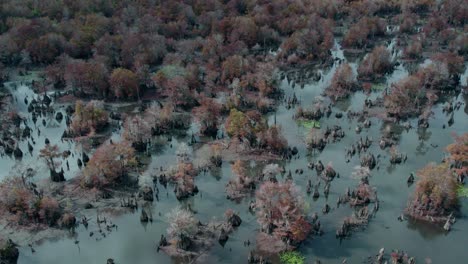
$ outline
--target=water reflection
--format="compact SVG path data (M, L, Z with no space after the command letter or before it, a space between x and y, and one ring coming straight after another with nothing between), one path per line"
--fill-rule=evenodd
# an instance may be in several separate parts
M465 103L465 112L457 111L454 116L455 122L452 127L444 129L440 127L447 119L440 106L434 107L434 116L430 119L431 127L426 130L414 129L407 131L400 125L386 123L371 117L372 126L357 135L354 130L357 120L337 119L333 115L328 119L321 119L321 127L341 125L347 134L341 142L330 144L322 151L308 156L304 141L307 129L300 126L291 118L295 110L280 105L276 114L276 119L290 145L298 147L301 158L280 165L293 172L298 168L304 169L304 175L293 174L294 182L299 185L311 212L319 212L325 204L334 202L349 186L354 187L358 183L350 175L356 165L360 165L360 158L356 155L346 164L344 149L357 141L361 137L369 136L374 142L368 151L381 156L380 168L372 171L371 184L377 187L382 207L364 231L354 233L350 238L340 241L335 238L335 231L345 216L349 216L353 210L346 206L335 208L326 216L321 215L320 220L325 229L325 235L308 239L300 249L310 262L318 258L327 263L340 263L345 258L351 263L360 263L382 247L403 249L420 259L431 257L435 263L460 263L460 259L467 258L466 248L466 232L468 232L467 201L462 199L461 217L454 226L454 231L447 236L435 227L412 222L402 223L397 220L415 186L407 187L406 180L408 175L432 161L441 161L444 147L452 142L451 131L466 132L467 107ZM242 225L232 234L224 248L215 243L204 263L230 263L245 262L249 252L255 245L255 236L259 227L253 214L248 211L248 204L253 197L247 197L239 201L226 200L225 186L232 177L231 164L224 160L222 167L196 176L196 184L200 190L199 194L179 203L171 188L158 185L160 201L148 205L153 215L153 223L141 224L139 220L140 211L124 214L112 220L118 227L118 231L107 233L106 237L98 236L99 227L92 221L86 230L82 225L76 229L77 233L68 237L45 241L37 246L34 254L26 247L21 249L20 263L82 263L105 263L107 258L113 257L117 263L170 263L171 259L161 252L156 253L156 244L161 234L165 234L168 225L164 215L179 204L196 212L196 217L203 222L222 217L225 211L230 208L238 212L243 220ZM189 142L192 131L197 131L195 126L190 131L176 135L158 137L153 141L147 174L157 174L161 166L166 168L175 164L175 151L180 143ZM38 163L37 154L47 137L64 149L70 149L76 154L80 154L73 142L61 142L60 137L65 128L64 122L44 127L38 122L37 126L43 131L37 141L33 155L26 155L21 163L6 157L0 160L0 167L7 169L0 171L0 179L10 174L15 167L25 163ZM315 201L304 192L308 180L317 181L316 173L307 169L307 162L320 160L325 164L331 162L341 177L333 181L328 199L322 196ZM280 83L286 97L296 94L300 98L302 106L307 106L318 97L329 83L338 65L336 61L331 68L321 71L321 79L305 84L303 89L294 89L285 79ZM388 165L388 150L381 150L376 142L387 129L399 137L399 151L409 154L407 163L400 165ZM351 110L359 111L368 95L358 91L347 100L340 102L332 112ZM27 108L22 99L27 95L31 97L36 96L28 86L21 85L11 91L18 100L18 110L27 116ZM408 75L408 69L401 64L384 80L387 86ZM252 175L258 175L269 161L252 162L246 170ZM344 51L336 44L333 53L336 58L345 59ZM76 162L70 160L71 168L66 177L73 177L77 171ZM116 129L111 136L114 141L119 138L120 131ZM248 239L254 244L246 248L242 242ZM375 90L369 97L374 98L381 93ZM466 103L467 95L456 99ZM274 122L274 114L268 116L270 124ZM32 121L28 118L27 123L33 127ZM184 260L171 261L184 264ZM417 120L410 120L414 127ZM352 63L354 70L358 63ZM26 142L21 142L24 149Z

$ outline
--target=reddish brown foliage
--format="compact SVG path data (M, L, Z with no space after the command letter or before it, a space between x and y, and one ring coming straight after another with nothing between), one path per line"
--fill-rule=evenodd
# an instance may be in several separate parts
M102 145L98 148L90 159L83 173L81 181L82 185L88 188L97 188L101 189L110 186L114 186L122 182L132 166L136 165L134 150L128 141L117 142L112 144L108 143Z
M415 14L411 13L404 13L402 16L401 22L399 30L400 33L406 33L410 34L414 33L416 24Z
M200 106L193 109L194 114L195 118L199 121L201 125L200 132L205 135L216 135L218 128L218 123L221 116L221 105L213 99L204 97L200 101Z
M460 55L464 55L468 54L468 34L464 33L466 34L461 34L456 37L456 39L451 42L450 45L451 50L452 50Z
M152 78L157 87L160 90L161 94L169 98L170 102L172 102L175 106L179 106L185 108L189 108L194 106L196 102L192 89L190 87L190 79L194 76L190 76L190 72L187 71L187 69L177 66L169 65L159 71Z
M326 87L325 94L334 100L339 100L339 99L348 97L352 92L356 91L358 87L357 84L355 74L354 76L351 66L346 63L341 65L340 65L333 76L330 86Z
M248 60L239 55L235 55L227 58L226 59L222 64L222 70L221 81L224 83L230 83L235 78L239 78L248 71L249 67L249 63Z
M168 103L161 108L155 101L151 106L146 109L144 114L144 118L148 123L152 130L153 134L160 134L168 132L172 129L177 128L186 127L186 122L179 117L181 116L176 113L173 104Z
M332 0L328 1L316 0L311 0L309 6L310 4L310 7L313 11L313 13L316 13L323 17L331 19L336 19L340 16L342 11L340 7L344 6L345 1L341 0Z
M464 65L464 61L463 57L451 52L447 52L443 53L438 53L434 55L431 59L434 61L442 63L447 65L448 71L449 74L453 76L454 75L458 75L463 73L465 67Z
M154 33L152 34L145 34L131 33L124 36L121 47L122 66L131 69L135 66L139 64L147 64L152 65L161 63L163 59L167 52L167 48L166 41L165 37L159 35Z
M348 14L351 19L356 20L365 16L380 15L386 15L398 13L401 11L401 0L344 0L344 12Z
M419 69L414 75L419 79L421 86L425 88L430 89L437 91L447 90L453 88L451 81L451 77L448 66L445 62L435 61L434 62L424 67Z
M91 55L91 50L90 48L96 40L110 30L111 26L110 18L105 17L104 15L95 13L79 17L82 19L77 19L72 21L71 26L73 27L73 31L71 33L70 46L71 44L70 52L72 56L77 57L86 58Z
M378 46L373 49L371 53L367 55L359 66L358 71L358 78L372 79L380 77L389 72L393 70L393 65L390 52L383 46Z
M422 45L421 41L417 38L414 38L407 47L406 46L403 52L404 57L410 59L418 59L422 58Z
M56 59L55 63L47 66L45 70L45 75L47 79L48 82L52 84L55 88L64 88L66 84L65 75L66 68L70 58L66 56L61 56Z
M247 170L247 163L241 160L237 160L231 167L232 173L232 177L226 185L226 191L230 199L237 199L242 197L246 195L255 188L255 179L248 175Z
M272 95L277 91L277 85L275 75L277 74L274 66L272 62L265 63L257 63L252 71L248 73L243 75L240 80L240 85L242 89L248 90L252 90L259 91L259 97L262 98Z
M430 164L417 172L418 178L414 196L410 201L407 208L409 213L414 217L424 219L427 217L433 217L435 218L448 216L452 211L456 209L458 203L457 194L457 188L456 179L447 164L433 165L435 164Z
M41 222L46 223L50 226L53 225L60 219L61 215L61 209L59 206L58 202L54 198L48 197L43 197L41 200L40 198L38 215Z
M133 72L129 70L121 68L118 68L113 70L109 80L110 84L111 91L117 98L122 99L130 99L134 98L139 97L139 85L137 75Z
M446 29L445 29L440 32L439 33L437 37L438 43L439 45L444 47L448 45L449 45L449 43L454 41L457 37L459 34L455 28L448 28Z
M384 98L384 104L387 110L388 114L402 118L419 113L421 109L425 102L425 97L424 90L421 86L421 82L418 78L413 76L409 76L396 83L392 85L388 94Z
M332 21L324 19L314 14L309 19L307 26L302 29L297 31L284 41L281 47L281 52L277 55L284 61L292 62L291 61L292 56L296 56L298 62L309 63L314 60L324 61L329 58L331 49L333 45Z
M100 56L105 58L106 65L112 68L117 67L120 63L120 58L121 48L123 41L122 37L113 35L106 34L99 38L94 44L96 55Z
M87 62L79 60L71 61L67 66L64 77L66 81L68 86L74 91L75 95L82 96L94 96L103 97L107 96L108 90L108 70L104 64L96 61Z
M0 184L0 188L2 189L1 203L2 209L7 211L12 214L16 214L18 213L23 214L27 214L29 209L29 202L33 200L34 196L32 192L28 189L22 179L18 177L12 178L7 178Z
M277 154L283 154L287 149L288 145L287 141L283 135L280 127L275 125L276 126L272 126L265 130L258 133L257 134L258 147L261 149L269 150L270 151Z
M97 132L101 131L107 126L108 122L108 116L107 112L103 108L103 104L99 101L91 101L84 105L83 101L78 100L75 106L75 110L70 127L72 133L77 136L83 136Z
M256 194L257 221L260 223L263 232L270 234L278 241L290 240L293 247L303 241L308 235L311 229L311 225L306 219L303 206L303 202L293 183L289 182L280 183L276 183L268 181L262 184ZM269 248L269 245L258 245L263 248ZM285 244L283 250L287 248Z
M454 135L455 142L447 146L446 150L450 155L449 159L452 163L457 174L461 176L468 176L468 133L464 133L464 134L460 136Z
M151 127L148 122L139 116L132 116L134 117L129 117L125 120L124 125L123 138L128 141L135 143L140 143L138 144L146 143L151 137L152 136L151 131Z
M63 228L72 228L75 226L76 222L76 217L71 213L67 213L63 214L59 221L59 225Z
M263 131L266 127L265 121L263 119L261 115L258 111L250 111L244 114L244 113L235 109L231 109L230 114L226 120L225 125L226 130L227 134L231 137L235 137L242 138L248 140L252 143L255 138L255 133Z
M423 32L428 35L431 36L437 35L440 32L448 28L449 26L447 22L447 18L443 16L439 15L432 15L434 16L430 16L426 24L423 28Z
M342 42L344 47L349 48L362 48L368 45L370 40L377 36L381 36L385 34L386 30L386 24L385 20L377 17L364 17L355 24L351 26L351 27L344 37Z
M66 42L65 38L61 35L60 35L54 33L50 33L30 41L27 44L26 50L28 51L31 58L32 62L40 64L48 64L54 62L57 56L59 56L63 52L65 48Z
M445 14L443 15L448 18L448 23L449 23L455 26L461 26L461 27L465 26L467 21L468 21L468 7L465 1L463 0L445 0L441 8L441 13Z
M194 166L192 162L188 161L182 162L182 161L178 163L175 173L171 177L172 182L176 183L176 188L175 190L177 198L180 199L188 197L189 195L193 195L196 190L196 186L194 180L194 178L198 173Z
M57 224L63 212L63 211L56 199L46 196L41 196L34 194L32 190L28 187L21 178L17 177L9 178L0 183L0 193L3 193L0 197L0 213L10 220L20 225L40 224L44 224L48 226L53 226Z
M244 42L250 47L260 42L258 38L258 28L254 21L251 17L236 17L232 19L232 30L228 38L230 42L234 42L238 40L242 40Z
M39 157L43 158L45 161L49 169L55 171L58 164L55 160L57 158L62 156L57 145L53 145L47 144L44 148L40 150Z

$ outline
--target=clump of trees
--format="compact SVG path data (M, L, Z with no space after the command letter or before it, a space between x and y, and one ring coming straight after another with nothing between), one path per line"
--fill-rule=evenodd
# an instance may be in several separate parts
M388 115L393 116L400 118L405 118L418 113L421 111L421 107L425 104L426 100L427 100L426 95L420 81L417 77L413 76L409 76L396 83L392 84L389 90L388 94L385 95L384 100L384 104L386 108Z
M458 180L460 183L464 183L464 178L468 176L468 133L464 133L463 135L457 136L459 135L454 135L455 142L447 146L446 151L450 154L448 160L452 168L457 175Z
M81 185L87 188L96 188L100 190L110 187L115 187L125 182L126 177L133 167L137 165L137 161L135 155L135 151L132 147L130 142L126 141L120 141L122 142L106 143L98 147L90 159L82 173L81 180Z
M177 166L176 172L171 177L172 181L176 183L175 191L177 199L183 199L195 194L199 191L195 183L194 178L198 173L194 166L192 162L180 162Z
M44 195L43 193L29 187L29 184L20 177L10 177L3 180L0 184L0 191L2 194L0 197L0 211L1 215L10 221L19 225L27 226L30 225L58 227L65 212L56 199L50 196Z
M463 57L453 52L442 52L436 54L431 58L436 64L439 63L446 65L448 71L449 77L453 79L453 78L458 79L459 77L463 72L465 67L464 65L464 61Z
M264 130L257 133L257 147L261 149L269 151L276 154L283 154L287 151L288 143L286 139L282 133L281 127L277 126L278 125L273 125Z
M147 149L148 142L152 135L151 131L151 127L147 121L143 118L139 116L134 116L132 117L127 117L124 123L122 137L126 140L132 143L132 147L137 151L142 152Z
M380 17L387 16L392 16L401 12L402 10L401 1L397 1L391 0L390 1L378 0L373 1L371 0L366 0L362 1L344 1L344 11L351 19L356 20L360 19L364 16L382 16Z
M216 167L221 167L222 163L223 163L222 150L223 146L220 144L214 144L210 146L210 155L209 159L211 164Z
M282 61L288 64L303 64L310 63L315 61L320 62L324 62L331 57L330 50L333 46L334 39L332 30L333 24L332 20L325 19L315 14L309 17L309 18L305 27L295 32L281 44L281 52L277 55Z
M222 64L221 81L224 83L232 83L232 81L236 78L240 79L241 77L249 71L251 66L249 60L239 55L233 55L228 57L224 60Z
M110 85L110 89L114 96L119 99L131 99L140 98L139 82L137 74L130 70L122 68L117 68L113 70L109 80Z
M294 116L297 119L316 120L318 120L322 118L326 109L325 109L321 106L323 106L321 102L315 102L312 107L308 109L306 109L302 107L298 107Z
M196 80L196 69L193 70L187 69L178 65L166 65L157 72L152 78L155 84L157 89L159 89L162 95L167 97L176 107L180 107L184 109L188 109L199 104L196 99L194 89L197 84Z
M185 209L179 208L181 207L176 207L166 215L169 225L167 229L167 233L169 238L177 248L187 250L191 247L193 238L198 230L198 222L194 216L191 212Z
M266 124L261 115L258 111L249 111L245 113L234 108L230 112L230 113L226 120L225 124L225 128L228 135L232 138L236 138L240 140L249 142L249 145L253 145L256 139L255 137L255 133L263 130L266 128Z
M468 9L466 5L464 5L462 0L446 0L442 6L441 7L441 11L448 20L448 23L454 26L464 26L468 18L468 14L467 13Z
M70 131L72 135L78 136L83 136L92 135L101 132L105 129L108 124L108 113L104 110L104 106L102 101L97 101L93 100L85 104L83 101L78 100L75 105L75 109L70 126Z
M358 89L358 84L356 80L356 77L353 72L351 66L347 63L340 65L333 76L332 80L330 85L326 88L325 93L328 96L334 101L344 98L348 97L352 93Z
M315 128L311 128L306 137L306 143L307 147L309 150L313 150L318 149L316 150L322 151L325 147L327 143L326 136L321 133L320 129Z
M403 53L404 58L411 59L418 59L422 58L422 44L419 38L413 38L409 44L404 48Z
M215 137L218 131L218 125L221 114L222 106L217 102L213 99L209 98L204 98L200 100L200 106L193 109L194 117L199 121L201 126L200 129L200 134Z
M158 102L154 102L144 111L144 119L150 127L153 135L159 135L167 133L174 129L186 129L190 124L190 120L189 116L176 112L173 104L169 103L165 104L164 106L157 103Z
M440 14L433 14L435 15L429 17L427 21L427 22L422 29L423 33L427 35L428 36L435 37L439 37L441 33L445 31L449 26L447 22L447 18L443 16Z
M253 70L242 83L243 86L250 90L257 91L260 98L274 98L277 94L282 93L278 86L277 69L274 62L268 59L264 62L260 62L256 63Z
M431 63L418 69L415 73L403 79L396 83L392 84L389 90L384 97L384 104L388 114L399 118L403 118L422 113L424 111L429 113L430 107L437 101L440 94L454 89L458 86L460 75L463 70L463 58L451 52L439 53L433 56Z
M267 181L259 187L256 193L256 200L257 220L261 226L261 231L258 235L257 240L257 244L260 249L265 252L277 253L283 251L293 249L299 245L303 241L307 238L311 230L312 226L308 221L304 209L304 203L294 184L290 181L284 182L277 182Z
M454 39L450 42L449 47L452 51L462 56L466 56L464 55L468 54L468 34L460 34Z
M282 135L280 127L275 125L268 127L267 122L258 111L252 110L245 113L233 108L225 122L225 128L228 135L233 139L246 143L247 146L251 147L255 147L262 150L267 150L275 154L284 154L287 149L287 142L283 135Z
M71 60L67 63L64 75L64 79L66 82L67 87L73 91L74 95L81 97L93 97L104 98L109 94L108 77L109 75L107 67L101 62L97 61Z
M183 257L187 259L195 259L211 248L215 239L216 235L218 235L218 241L223 247L228 239L229 233L233 231L233 228L238 226L242 223L242 219L232 210L228 210L225 215L226 219L223 221L213 221L203 224L194 217L193 213L186 209L182 209L181 207L176 207L169 212L166 217L169 224L167 230L167 238L162 234L159 244L158 250L161 249L170 256L177 257Z
M416 28L415 28L417 20L416 22L416 20L417 16L415 14L408 12L404 12L400 17L400 23L399 32L402 33L411 34L415 32Z
M373 49L371 53L366 56L359 66L358 71L358 78L363 79L370 80L378 78L393 70L393 64L390 52L386 48L385 46L378 46Z
M457 210L458 203L457 192L457 182L453 172L447 164L429 164L417 172L418 179L413 197L410 200L407 207L407 211L409 215L415 218L430 221L445 221L445 218L455 211Z
M376 37L383 36L385 35L387 25L384 19L377 17L371 17L364 16L360 20L353 24L343 38L342 43L344 47L349 48L363 48L372 44L372 40Z
M238 79L243 87L253 92L254 96L264 96L278 87L271 80L273 75L258 74L265 64L276 71L277 65L288 66L330 62L330 50L333 46L333 28L336 20L356 21L344 35L343 44L345 48L362 48L372 46L374 37L385 35L386 21L380 17L402 13L400 31L411 34L416 24L414 13L434 11L422 33L449 44L450 50L463 54L466 50L466 34L457 35L461 30L448 30L452 27L462 28L466 19L466 12L461 0L448 0L439 5L434 0L376 1L302 1L286 2L277 0L266 3L215 1L208 4L198 0L189 3L177 2L168 5L160 1L140 3L124 0L112 5L93 0L83 3L55 2L47 0L43 4L37 5L9 0L2 1L0 28L0 62L8 66L48 66L47 73L48 83L58 88L66 87L74 92L74 96L108 99L135 100L147 92L153 93L155 85L158 94L169 98L176 107L188 109L198 105L198 95L202 90L215 93ZM278 55L273 56L267 51L279 49ZM265 104L265 100L256 99L258 104Z
M455 88L458 81L458 79L455 79L457 75L454 73L454 69L449 67L448 63L438 61L434 61L434 62L426 66L419 69L415 74L416 77L418 77L422 87L433 90L439 92L446 90L451 90Z
M195 184L195 179L193 179L197 176L198 172L193 163L191 151L185 143L181 143L178 148L176 153L178 161L176 166L170 173L170 181L176 185L174 191L178 200L187 198L192 195L198 194L198 188Z
M62 155L64 154L59 151L59 147L56 145L47 144L44 148L40 150L39 157L43 158L46 163L47 167L49 168L51 180L55 182L65 181L63 169L59 172L56 171L58 167L59 165L60 167L60 162L56 160L58 158L64 156Z
M247 173L247 162L242 160L237 160L231 166L232 175L232 179L226 184L226 190L228 198L233 200L243 198L251 192L256 189L256 179Z
M432 0L405 0L401 2L401 8L403 11L415 13L423 13L429 11L432 6L436 4L436 1Z

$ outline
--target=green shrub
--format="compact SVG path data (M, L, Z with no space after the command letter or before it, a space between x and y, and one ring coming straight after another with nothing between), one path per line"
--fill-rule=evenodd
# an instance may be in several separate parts
M303 256L298 252L294 251L289 251L291 252L284 252L280 254L280 257L281 263L286 264L304 264L305 262L305 257Z

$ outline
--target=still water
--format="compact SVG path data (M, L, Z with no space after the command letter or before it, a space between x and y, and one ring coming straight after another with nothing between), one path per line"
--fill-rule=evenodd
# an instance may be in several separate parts
M468 199L461 199L461 216L448 234L435 227L409 221L400 222L396 219L403 211L414 187L407 187L406 178L429 162L439 162L444 156L444 147L452 142L451 132L468 133L467 113L461 109L455 112L455 124L443 130L442 125L447 123L448 117L443 113L441 103L433 107L434 115L430 122L430 128L425 131L416 129L406 130L397 126L392 128L401 134L398 150L408 155L407 163L395 166L390 165L388 149L381 150L377 143L385 123L375 118L371 118L372 126L358 134L354 130L357 124L356 120L334 118L334 112L350 110L360 111L367 96L359 91L347 100L336 105L330 118L321 120L321 128L340 124L347 135L339 142L328 144L322 153L307 156L305 145L306 129L291 119L296 109L288 109L283 104L278 107L276 119L290 145L298 147L300 158L287 163L281 163L287 170L304 169L304 175L293 174L293 179L304 195L310 214L317 211L325 232L323 236L310 237L299 249L307 259L307 264L319 259L324 263L342 263L344 258L350 263L362 263L375 254L383 247L388 251L395 249L403 249L416 258L418 263L423 263L427 257L434 263L464 263L468 258L466 247L468 243ZM139 220L139 212L125 214L117 217L113 221L119 228L103 238L99 233L95 221L91 221L87 230L82 226L78 227L75 234L68 237L42 241L35 248L36 252L32 253L29 247L21 247L19 263L31 264L56 263L106 263L107 258L113 258L118 263L169 263L174 262L162 252L156 253L157 242L168 226L164 215L179 204L170 186L167 190L160 186L160 201L151 204L154 222L142 225ZM244 240L254 241L259 227L254 216L248 210L249 197L237 203L226 199L225 186L232 174L229 162L224 162L221 169L197 176L196 181L201 193L180 203L184 206L190 204L198 219L205 222L215 218L221 219L226 209L231 208L239 213L243 221L240 227L232 233L224 248L216 243L203 263L245 263L249 252L256 246L244 247ZM366 229L354 232L350 238L340 241L335 238L335 232L344 218L353 212L347 204L337 209L335 205L338 198L347 188L356 186L359 181L350 177L354 167L360 164L359 156L355 156L346 164L344 148L367 136L375 141L368 152L381 156L376 168L371 173L370 184L377 188L381 204L376 216L371 219ZM4 157L0 161L0 178L7 176L22 164L34 164L43 170L42 177L46 177L44 167L36 155L47 137L54 144L80 152L71 142L61 142L60 137L66 127L65 122L59 123L49 118L45 128L39 120L37 124L41 131L40 138L35 133L36 143L33 155L26 154L21 162ZM329 161L341 176L332 182L329 196L326 200L321 187L321 197L315 202L304 190L309 178L314 184L318 179L315 172L307 169L307 162L320 160L326 165ZM296 94L304 107L311 106L329 83L339 63L335 63L330 69L321 71L322 77L320 81L307 84L303 88L293 87L285 79L280 83L286 97ZM173 137L172 147L166 144L153 154L149 169L174 164L177 145L182 142L188 142L189 137ZM10 88L17 101L16 105L21 113L28 117L27 108L23 101L24 96L33 97L33 93L29 86L9 83ZM386 86L409 74L402 65L386 78ZM257 161L250 164L249 173L259 173L269 161ZM70 161L71 170L64 175L68 178L73 177L77 172L76 162ZM336 58L346 59L337 43L333 53ZM327 216L320 212L327 202L333 209ZM460 95L452 100L466 103L466 99ZM27 143L23 142L19 145L25 152ZM381 92L375 91L369 97L374 98ZM417 120L411 120L412 127L417 127ZM273 123L274 117L270 114L268 122ZM352 66L355 70L359 62L352 62ZM27 123L30 127L34 127L29 117Z

